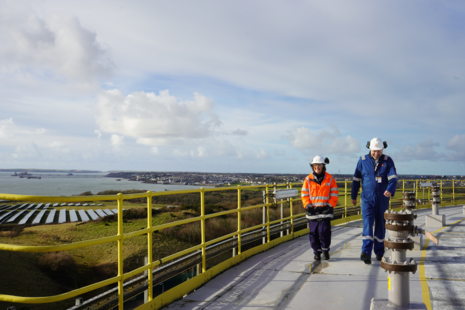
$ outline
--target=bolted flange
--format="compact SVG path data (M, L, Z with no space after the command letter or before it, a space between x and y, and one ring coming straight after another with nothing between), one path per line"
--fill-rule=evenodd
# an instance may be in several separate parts
M383 261L381 261L381 268L385 269L386 271L403 272L410 272L415 273L417 270L417 266L416 262L412 259L411 258L410 262L406 261L403 263L392 262L392 263L387 260Z

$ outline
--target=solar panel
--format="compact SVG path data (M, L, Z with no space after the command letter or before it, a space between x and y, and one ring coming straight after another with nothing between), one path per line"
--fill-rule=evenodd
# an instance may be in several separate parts
M61 209L63 210L60 210L58 223L65 223L66 221L66 209Z
M54 209L52 210L51 210L47 218L45 223L48 224L53 223L54 218L57 211L58 210Z
M78 218L75 210L74 209L69 211L70 219L71 222L77 222L78 220Z
M87 212L92 219L93 220L97 220L99 218L98 215L93 211L95 210L87 210Z
M79 210L78 212L82 220L82 221L86 222L84 221L88 221L90 220L85 211L83 210Z
M106 210L102 210L108 215L114 215L114 214L111 210L107 209L104 209Z
M99 209L95 211L101 218L102 216L102 218L107 216L107 214L106 214L101 210Z

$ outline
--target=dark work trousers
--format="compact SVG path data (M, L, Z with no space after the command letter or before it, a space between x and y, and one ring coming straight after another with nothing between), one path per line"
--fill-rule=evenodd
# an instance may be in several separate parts
M313 250L314 254L324 252L329 252L330 248L331 238L331 221L329 218L324 220L320 221L309 220L309 230L310 228L309 237L310 243Z

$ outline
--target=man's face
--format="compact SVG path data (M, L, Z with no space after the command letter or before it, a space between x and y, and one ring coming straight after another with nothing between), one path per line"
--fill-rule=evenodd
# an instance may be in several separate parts
M323 164L313 164L312 167L315 173L320 174L322 173L323 168Z
M376 160L378 160L381 156L383 154L383 150L370 150L371 156Z

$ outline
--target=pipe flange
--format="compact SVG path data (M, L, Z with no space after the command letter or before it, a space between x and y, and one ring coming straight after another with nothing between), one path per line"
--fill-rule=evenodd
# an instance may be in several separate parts
M414 241L410 239L407 239L406 242L402 242L390 241L389 239L384 239L384 245L386 248L398 250L413 250L414 246Z
M414 226L410 224L408 225L395 225L387 224L386 222L385 227L387 230L396 231L413 231L414 227Z
M404 221L413 221L414 219L414 214L400 214L388 213L384 213L384 218L385 220Z
M415 197L409 198L404 198L406 197L402 198L402 199L404 202L409 201L415 201Z
M401 272L411 272L415 273L417 270L417 264L407 264L409 265L403 264L393 264L386 262L381 261L381 268L385 269L386 271Z

